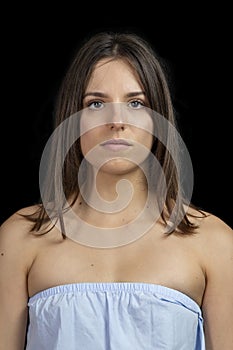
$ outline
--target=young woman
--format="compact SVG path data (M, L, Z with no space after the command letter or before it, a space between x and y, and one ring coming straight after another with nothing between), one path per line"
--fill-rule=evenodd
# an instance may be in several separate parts
M64 79L57 99L55 128L42 156L40 169L41 189L41 203L20 210L3 223L0 234L0 349L19 350L68 349L103 350L144 349L231 350L233 342L233 238L232 229L218 217L194 207L190 201L192 190L192 168L188 153L177 130L171 98L163 67L155 52L145 40L132 33L99 33L88 39L76 54Z

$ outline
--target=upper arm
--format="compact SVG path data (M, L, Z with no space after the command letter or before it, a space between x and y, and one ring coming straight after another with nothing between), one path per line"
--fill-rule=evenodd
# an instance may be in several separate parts
M206 273L207 283L202 306L204 321L204 326L206 341L206 350L231 350L233 346L233 233L232 229L220 221L217 220L214 227L209 231L205 249L206 267Z
M24 349L24 345L26 333L27 319L27 303L28 299L27 286L28 258L27 252L28 250L27 245L20 220L17 220L14 215L12 218L7 220L0 229L0 311L0 337L1 341L0 350L20 350Z

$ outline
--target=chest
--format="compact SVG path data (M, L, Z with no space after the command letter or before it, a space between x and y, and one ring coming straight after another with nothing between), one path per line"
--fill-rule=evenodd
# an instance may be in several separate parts
M190 296L200 304L203 296L205 284L205 279L199 259L198 254L195 249L191 249L191 245L175 239L151 239L150 236L135 243L112 249L97 249L80 245L69 240L61 243L46 245L39 250L36 258L30 270L28 278L28 289L31 296L41 290L57 285L70 283L91 282L144 282L163 285L180 291Z

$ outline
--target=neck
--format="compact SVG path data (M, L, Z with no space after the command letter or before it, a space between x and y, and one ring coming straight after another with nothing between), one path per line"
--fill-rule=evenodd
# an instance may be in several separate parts
M96 171L92 169L90 176L87 177L88 179L85 184L85 190L88 196L94 197L97 192L99 196L103 201L111 202L121 198L122 202L127 202L131 199L134 203L139 201L140 202L146 201L147 193L147 181L145 176L143 172L140 168L137 168L132 171L127 173L119 174L113 174L99 170L97 174Z
M107 227L110 222L113 226L117 223L133 220L143 209L146 204L148 196L148 189L146 176L140 167L136 167L132 171L122 174L111 173L99 170L98 173L92 168L88 170L86 179L80 191L79 203L78 207L79 215L92 223L103 220Z

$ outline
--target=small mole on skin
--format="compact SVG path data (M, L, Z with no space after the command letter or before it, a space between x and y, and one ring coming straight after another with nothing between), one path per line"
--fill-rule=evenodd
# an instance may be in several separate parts
M94 264L91 264L91 266L94 266Z
M1 256L4 256L4 253L1 253Z

